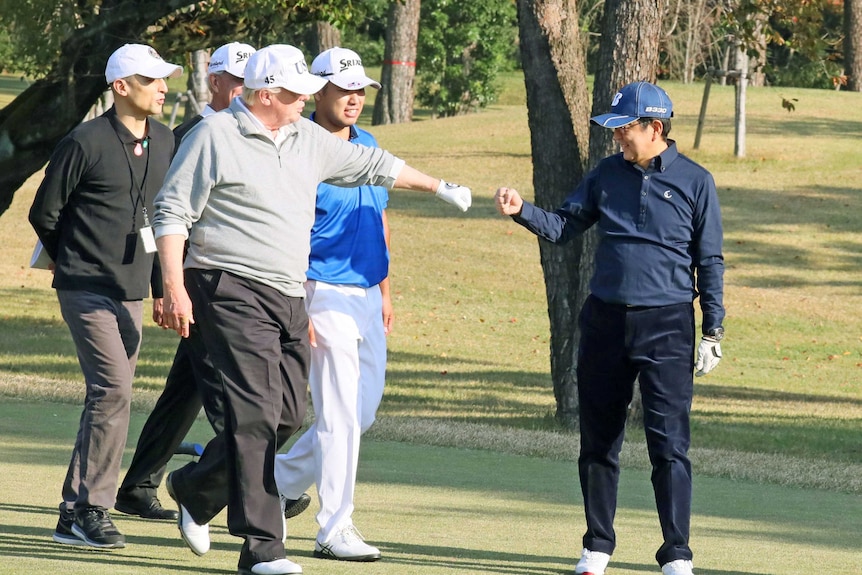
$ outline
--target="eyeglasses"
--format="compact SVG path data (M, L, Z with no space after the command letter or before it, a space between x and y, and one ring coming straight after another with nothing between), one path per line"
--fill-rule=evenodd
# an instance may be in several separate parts
M634 126L638 125L642 126L646 126L651 124L651 120L645 119L640 118L625 125L617 127L613 130L619 130L624 134L629 132Z

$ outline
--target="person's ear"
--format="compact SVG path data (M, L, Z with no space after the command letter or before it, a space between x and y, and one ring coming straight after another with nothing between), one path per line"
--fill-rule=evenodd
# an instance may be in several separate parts
M111 85L111 86L116 93L121 96L127 96L129 92L127 79L122 78L114 80Z

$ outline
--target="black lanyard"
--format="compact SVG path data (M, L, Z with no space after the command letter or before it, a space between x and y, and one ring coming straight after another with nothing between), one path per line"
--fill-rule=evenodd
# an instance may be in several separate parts
M117 136L122 146L127 162L132 187L130 188L129 193L133 208L132 217L132 232L136 232L136 216L139 204L141 207L143 218L143 227L147 227L150 225L146 203L146 194L145 189L149 165L149 153L148 148L149 136L134 141L135 146L141 145L143 153L146 154L144 174L140 184L135 176L135 171L127 147L127 145L117 132Z

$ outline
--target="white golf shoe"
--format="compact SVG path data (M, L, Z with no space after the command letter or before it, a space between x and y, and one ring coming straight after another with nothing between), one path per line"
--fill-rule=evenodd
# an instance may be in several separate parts
M575 571L576 575L603 575L610 559L610 555L602 552L594 551L584 548L580 559L576 566Z
M348 525L339 530L327 543L316 541L313 557L346 561L368 562L380 559L381 555L379 549L365 543L361 535L353 525Z
M205 524L201 525L196 523L186 508L178 500L172 485L172 472L167 477L165 483L168 492L172 499L177 503L179 511L177 522L180 533L182 538L194 554L201 556L208 552L210 548L209 525Z
M662 567L662 571L663 575L693 575L693 565L692 561L679 559L666 563Z
M250 568L239 568L238 573L241 575L297 575L302 573L302 567L286 558L282 558L271 561L257 563Z

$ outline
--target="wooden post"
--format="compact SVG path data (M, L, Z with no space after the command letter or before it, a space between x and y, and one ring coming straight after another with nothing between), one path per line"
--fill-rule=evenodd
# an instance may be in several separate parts
M705 120L707 105L713 76L716 72L714 69L710 68L707 72L705 83L703 96L698 121L693 149L699 149L702 131Z
M736 96L735 115L735 140L734 153L736 157L745 157L746 119L745 103L746 95L746 88L748 80L748 56L743 49L738 48L737 57L737 61L738 77L735 92Z

